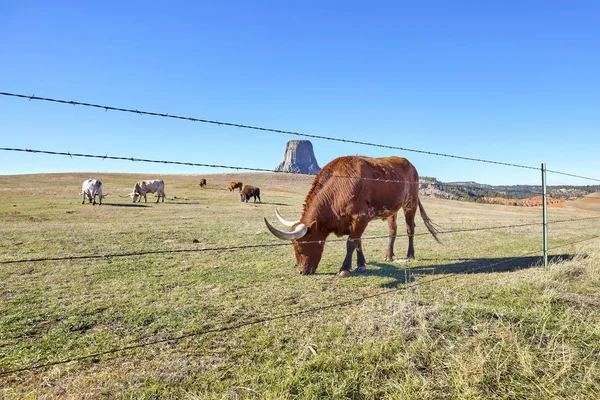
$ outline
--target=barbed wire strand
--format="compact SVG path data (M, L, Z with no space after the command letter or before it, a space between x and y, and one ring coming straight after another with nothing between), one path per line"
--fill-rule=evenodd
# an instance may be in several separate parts
M313 174L298 172L273 170L262 168L201 163L181 161L157 160L132 157L100 155L32 149L20 148L11 148L1 147L0 151L25 152L35 154L57 155L62 156L77 157L126 161L189 166L196 167L218 168L258 172L280 173L306 177L310 179L314 178L317 174ZM344 175L330 175L322 174L322 176L327 176L337 178L363 180L387 183L400 183L429 185L436 188L439 185L439 190L443 191L448 188L454 188L462 190L485 191L489 191L499 193L513 193L528 194L523 189L513 188L508 188L496 189L491 185L493 187L488 188L475 185L470 185L458 183L447 183L439 182L439 184L432 183L426 180L418 182L414 182L403 180L386 179ZM541 188L536 191L529 191L530 194L542 194Z
M355 144L418 153L452 158L514 167L529 169L538 170L541 168L517 164L453 155L443 153L427 151L360 141L304 133L235 123L205 119L181 116L155 112L109 106L84 102L72 101L43 97L32 95L27 95L4 92L0 92L0 95L27 99L82 106L103 109L106 111L110 110L137 114L155 116L210 124L270 132L303 137Z
M160 339L138 344L112 349L83 356L73 357L67 359L10 370L4 371L0 371L0 376L4 376L17 373L36 370L54 366L96 358L106 355L118 353L168 342L175 342L192 337L203 336L212 333L220 333L233 330L274 321L346 306L362 302L369 299L379 297L435 282L447 279L457 275L469 274L483 269L492 267L513 261L517 259L539 253L542 251L538 249L509 259L477 267L458 273L449 273L439 277L416 283L361 297L323 306L315 307L290 313L283 314L276 316L260 318L231 325L215 328L192 332L174 337ZM575 241L554 247L554 249L595 239L600 238L600 235Z
M323 306L315 307L290 313L283 314L276 316L260 318L254 320L221 327L192 332L174 337L160 339L128 346L117 348L82 356L41 364L5 371L0 371L0 376L8 375L21 372L36 370L53 366L76 362L131 350L163 343L179 341L184 339L199 336L203 336L212 333L219 333L288 318L345 306L358 303L373 298L382 296L423 285L431 283L438 280L447 279L458 273L449 274L423 282L419 282L406 286L399 287L378 293ZM461 274L471 273L478 270L491 267L517 259L521 257L541 252L537 250L533 252L524 254L514 258L487 265L474 268Z
M283 171L252 167L234 166L177 161L145 159L143 158L117 156L98 155L79 153L63 152L44 150L17 148L6 148L2 147L0 151L8 151L33 153L74 157L92 158L139 162L162 164L179 165L198 167L219 168L239 170L259 172L279 173L303 176L314 178L317 174L312 174L290 171ZM321 174L327 176L337 178L364 180L388 183L397 183L418 184L421 182L414 182L402 180L375 178L369 178L357 176L339 175L333 175Z
M10 264L30 262L75 260L125 257L177 253L186 253L216 251L243 250L248 249L289 246L288 242L283 243L275 243L251 245L220 247L193 249L152 250L136 252L114 253L100 255L96 254L92 255L81 255L56 257L36 258L0 261L0 264ZM450 231L441 231L436 233L442 234L446 234L450 233L500 229L526 226L541 225L541 223L530 223L526 224L522 224L483 228L479 228ZM298 241L304 244L321 244L326 242L331 243L364 240L368 240L386 238L390 238L389 234L380 236L366 237L358 239L336 239L313 241ZM431 233L424 232L422 233L415 233L414 236L427 236ZM396 238L407 237L408 234L395 235Z
M356 144L374 147L391 149L430 155L459 159L470 161L500 165L534 170L538 170L541 168L519 164L496 161L477 158L453 155L444 153L427 151L360 141L304 133L256 126L213 120L173 115L166 113L162 113L123 108L90 103L57 99L51 98L5 92L0 92L0 95L12 97L51 102L89 107L115 111L162 117L211 124L262 131L326 140L340 142ZM573 177L600 182L600 179L598 179L552 170L545 170L548 172Z
M243 250L250 249L289 246L289 243L273 243L250 245L219 247L206 248L186 249L151 250L135 252L83 255L21 259L9 260L1 260L0 265L13 264L31 262L58 261L111 258L178 253L191 253L215 251ZM465 233L492 230L496 230L521 227L542 225L541 221L535 223L531 223L507 225L488 227L462 229L441 231L435 232L439 234ZM393 237L389 235L364 237L359 239L336 239L313 241L299 241L305 244L326 243L332 243L363 240L372 240ZM559 223L584 221L589 220L600 219L600 215L596 217L590 217L573 219L556 221L550 221L548 225ZM413 236L429 236L430 232L415 233ZM393 236L397 238L409 237L407 233Z

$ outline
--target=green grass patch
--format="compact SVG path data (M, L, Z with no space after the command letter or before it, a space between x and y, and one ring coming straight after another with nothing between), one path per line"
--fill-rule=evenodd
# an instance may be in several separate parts
M248 249L205 251L201 249L282 243L267 232L262 218L275 222L275 207L287 218L298 217L311 180L279 174L207 174L208 188L198 188L199 175L151 176L165 180L166 203L132 204L125 196L137 180L146 177L124 174L50 174L0 177L0 261L27 259L143 253L139 255L0 264L0 373L105 352L110 354L0 376L0 398L171 398L204 399L241 398L294 399L332 398L337 399L493 399L596 398L600 393L600 256L597 239L570 244L599 234L594 220L550 226L551 267L540 267L541 226L533 226L443 234L440 246L428 234L415 237L416 260L407 264L382 261L387 241L387 223L374 220L368 227L363 243L369 271L343 280L335 277L345 254L345 243L331 235L316 276L299 276L295 269L291 245ZM541 210L423 198L429 216L445 230L472 229L540 222ZM91 177L102 179L108 196L102 206L81 205L80 182ZM231 179L260 187L263 204L241 203L238 194L225 189ZM551 209L551 221L587 217L593 213L568 209ZM396 240L396 256L405 256L407 240L401 237ZM123 351L118 349L152 342L156 344ZM146 254L158 250L190 250L160 254ZM422 222L417 219L417 234L426 232ZM350 301L346 306L327 307Z

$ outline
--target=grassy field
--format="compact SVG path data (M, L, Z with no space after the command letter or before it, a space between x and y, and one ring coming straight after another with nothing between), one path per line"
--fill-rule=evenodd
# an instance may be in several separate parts
M291 245L244 249L200 250L214 248L283 243L269 234L262 220L266 216L276 227L275 208L290 219L298 217L311 180L305 177L266 173L207 175L208 188L199 189L197 175L140 176L124 174L63 174L0 176L0 399L68 398L275 399L501 399L600 399L600 278L599 219L561 223L556 222L600 216L597 207L550 209L550 268L540 267L541 225L494 229L483 228L541 222L541 209L469 203L423 198L428 215L445 231L481 229L440 235L444 245L437 244L417 218L416 261L406 264L383 262L387 238L374 238L363 241L369 272L344 279L335 277L345 254L345 242L331 236L316 276L297 275ZM127 196L137 179L164 178L167 201L132 204ZM100 178L108 195L102 206L81 205L80 183L87 178ZM225 189L231 179L260 187L263 204L241 203L238 195ZM386 236L388 224L374 220L364 237ZM83 256L103 257L6 263L13 260ZM407 238L397 239L396 255L405 255ZM186 249L192 251L160 253L154 251Z

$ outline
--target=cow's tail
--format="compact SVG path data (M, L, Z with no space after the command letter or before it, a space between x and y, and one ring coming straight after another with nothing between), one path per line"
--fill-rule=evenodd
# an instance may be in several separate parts
M436 241L441 244L442 243L438 237L438 235L439 231L436 229L435 225L432 220L428 217L422 204L419 198L418 203L418 204L421 216L425 225Z

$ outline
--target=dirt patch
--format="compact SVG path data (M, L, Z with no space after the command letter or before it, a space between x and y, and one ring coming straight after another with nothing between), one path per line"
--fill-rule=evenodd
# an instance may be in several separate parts
M593 193L583 198L570 201L566 202L565 205L567 208L590 211L600 212L600 193Z
M526 207L542 207L542 196L536 196L531 198L521 199L508 199L496 197L484 197L483 200L488 203L493 204L497 204L517 206ZM565 202L570 199L554 198L547 196L547 203L548 207L557 208L566 208Z

